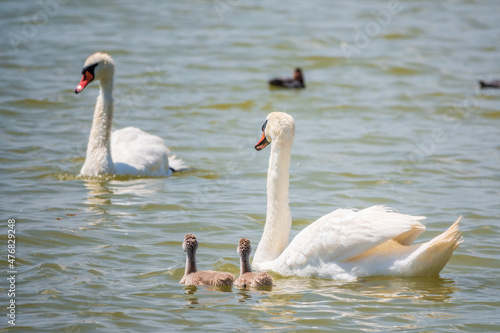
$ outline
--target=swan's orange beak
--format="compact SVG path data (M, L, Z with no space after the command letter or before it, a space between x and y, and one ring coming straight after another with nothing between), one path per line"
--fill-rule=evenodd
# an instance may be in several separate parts
M77 87L76 86L75 93L77 94L83 90L94 78L93 74L88 71L85 71L81 80Z
M265 133L266 132L264 132L259 142L255 145L255 149L258 151L262 150L263 149L270 143L267 139Z

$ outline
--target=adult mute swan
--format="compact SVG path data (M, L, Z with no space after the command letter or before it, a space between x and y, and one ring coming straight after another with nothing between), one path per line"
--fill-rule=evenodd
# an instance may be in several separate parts
M182 160L176 159L174 155L170 156L169 151L160 137L149 134L135 127L128 127L111 133L114 106L112 94L113 90L113 79L115 67L113 59L106 53L97 52L91 55L85 62L82 71L83 76L75 91L76 95L80 92L90 83L95 80L100 81L100 89L95 108L93 122L88 143L85 163L80 172L80 176L123 175L162 177L171 175L172 171L177 171L185 167Z
M273 112L268 115L262 129L264 135L255 147L259 151L271 143L271 148L267 181L267 214L264 230L253 260L253 269L274 271L283 275L314 276L325 278L352 280L357 277L382 275L401 276L422 276L437 275L445 265L454 251L462 241L458 227L461 217L446 231L428 242L412 245L413 241L426 229L420 222L425 217L400 214L385 206L374 206L358 211L351 209L338 209L320 218L297 234L289 244L289 239L292 222L288 196L290 155L295 129L293 117L285 113Z

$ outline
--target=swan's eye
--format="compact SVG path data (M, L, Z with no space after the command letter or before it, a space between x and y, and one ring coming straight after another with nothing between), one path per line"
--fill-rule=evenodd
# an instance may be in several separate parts
M262 131L264 132L267 124L267 120L266 120L263 125L262 127Z
M87 66L82 69L82 73L84 76L86 71L87 73L87 71L93 75L91 76L95 76L94 73L95 67L99 64L98 63L91 65Z

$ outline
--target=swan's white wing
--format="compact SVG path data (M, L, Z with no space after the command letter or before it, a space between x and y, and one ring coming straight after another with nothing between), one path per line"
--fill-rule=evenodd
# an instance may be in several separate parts
M301 231L293 240L277 260L277 266L293 270L299 270L308 267L324 267L330 264L340 264L373 248L393 238L402 244L407 245L426 229L419 221L425 217L413 216L396 213L389 208L382 206L373 206L359 211L347 209L339 209L322 217Z
M165 145L163 139L157 136L149 134L137 128L132 127L128 127L113 132L111 140L111 151L113 160L119 175L120 174L154 176L165 176L171 173L168 162L169 150Z

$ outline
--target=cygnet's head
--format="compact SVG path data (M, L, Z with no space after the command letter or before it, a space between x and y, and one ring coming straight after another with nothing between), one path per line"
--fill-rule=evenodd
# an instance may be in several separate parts
M256 144L255 149L259 151L264 148L273 141L277 141L283 137L293 140L295 130L294 119L289 115L285 113L281 112L271 112L267 117L262 127L263 134L260 141Z
M197 239L195 235L190 233L191 234L186 234L182 245L183 249L185 252L190 251L196 251L198 247L198 243Z
M241 256L248 258L252 250L250 240L245 238L241 238L243 239L240 239L239 244L237 248L237 253Z
M84 64L82 71L83 76L80 82L75 90L75 93L79 93L91 82L95 80L105 80L111 78L114 74L114 62L110 55L106 53L98 52L88 57Z

